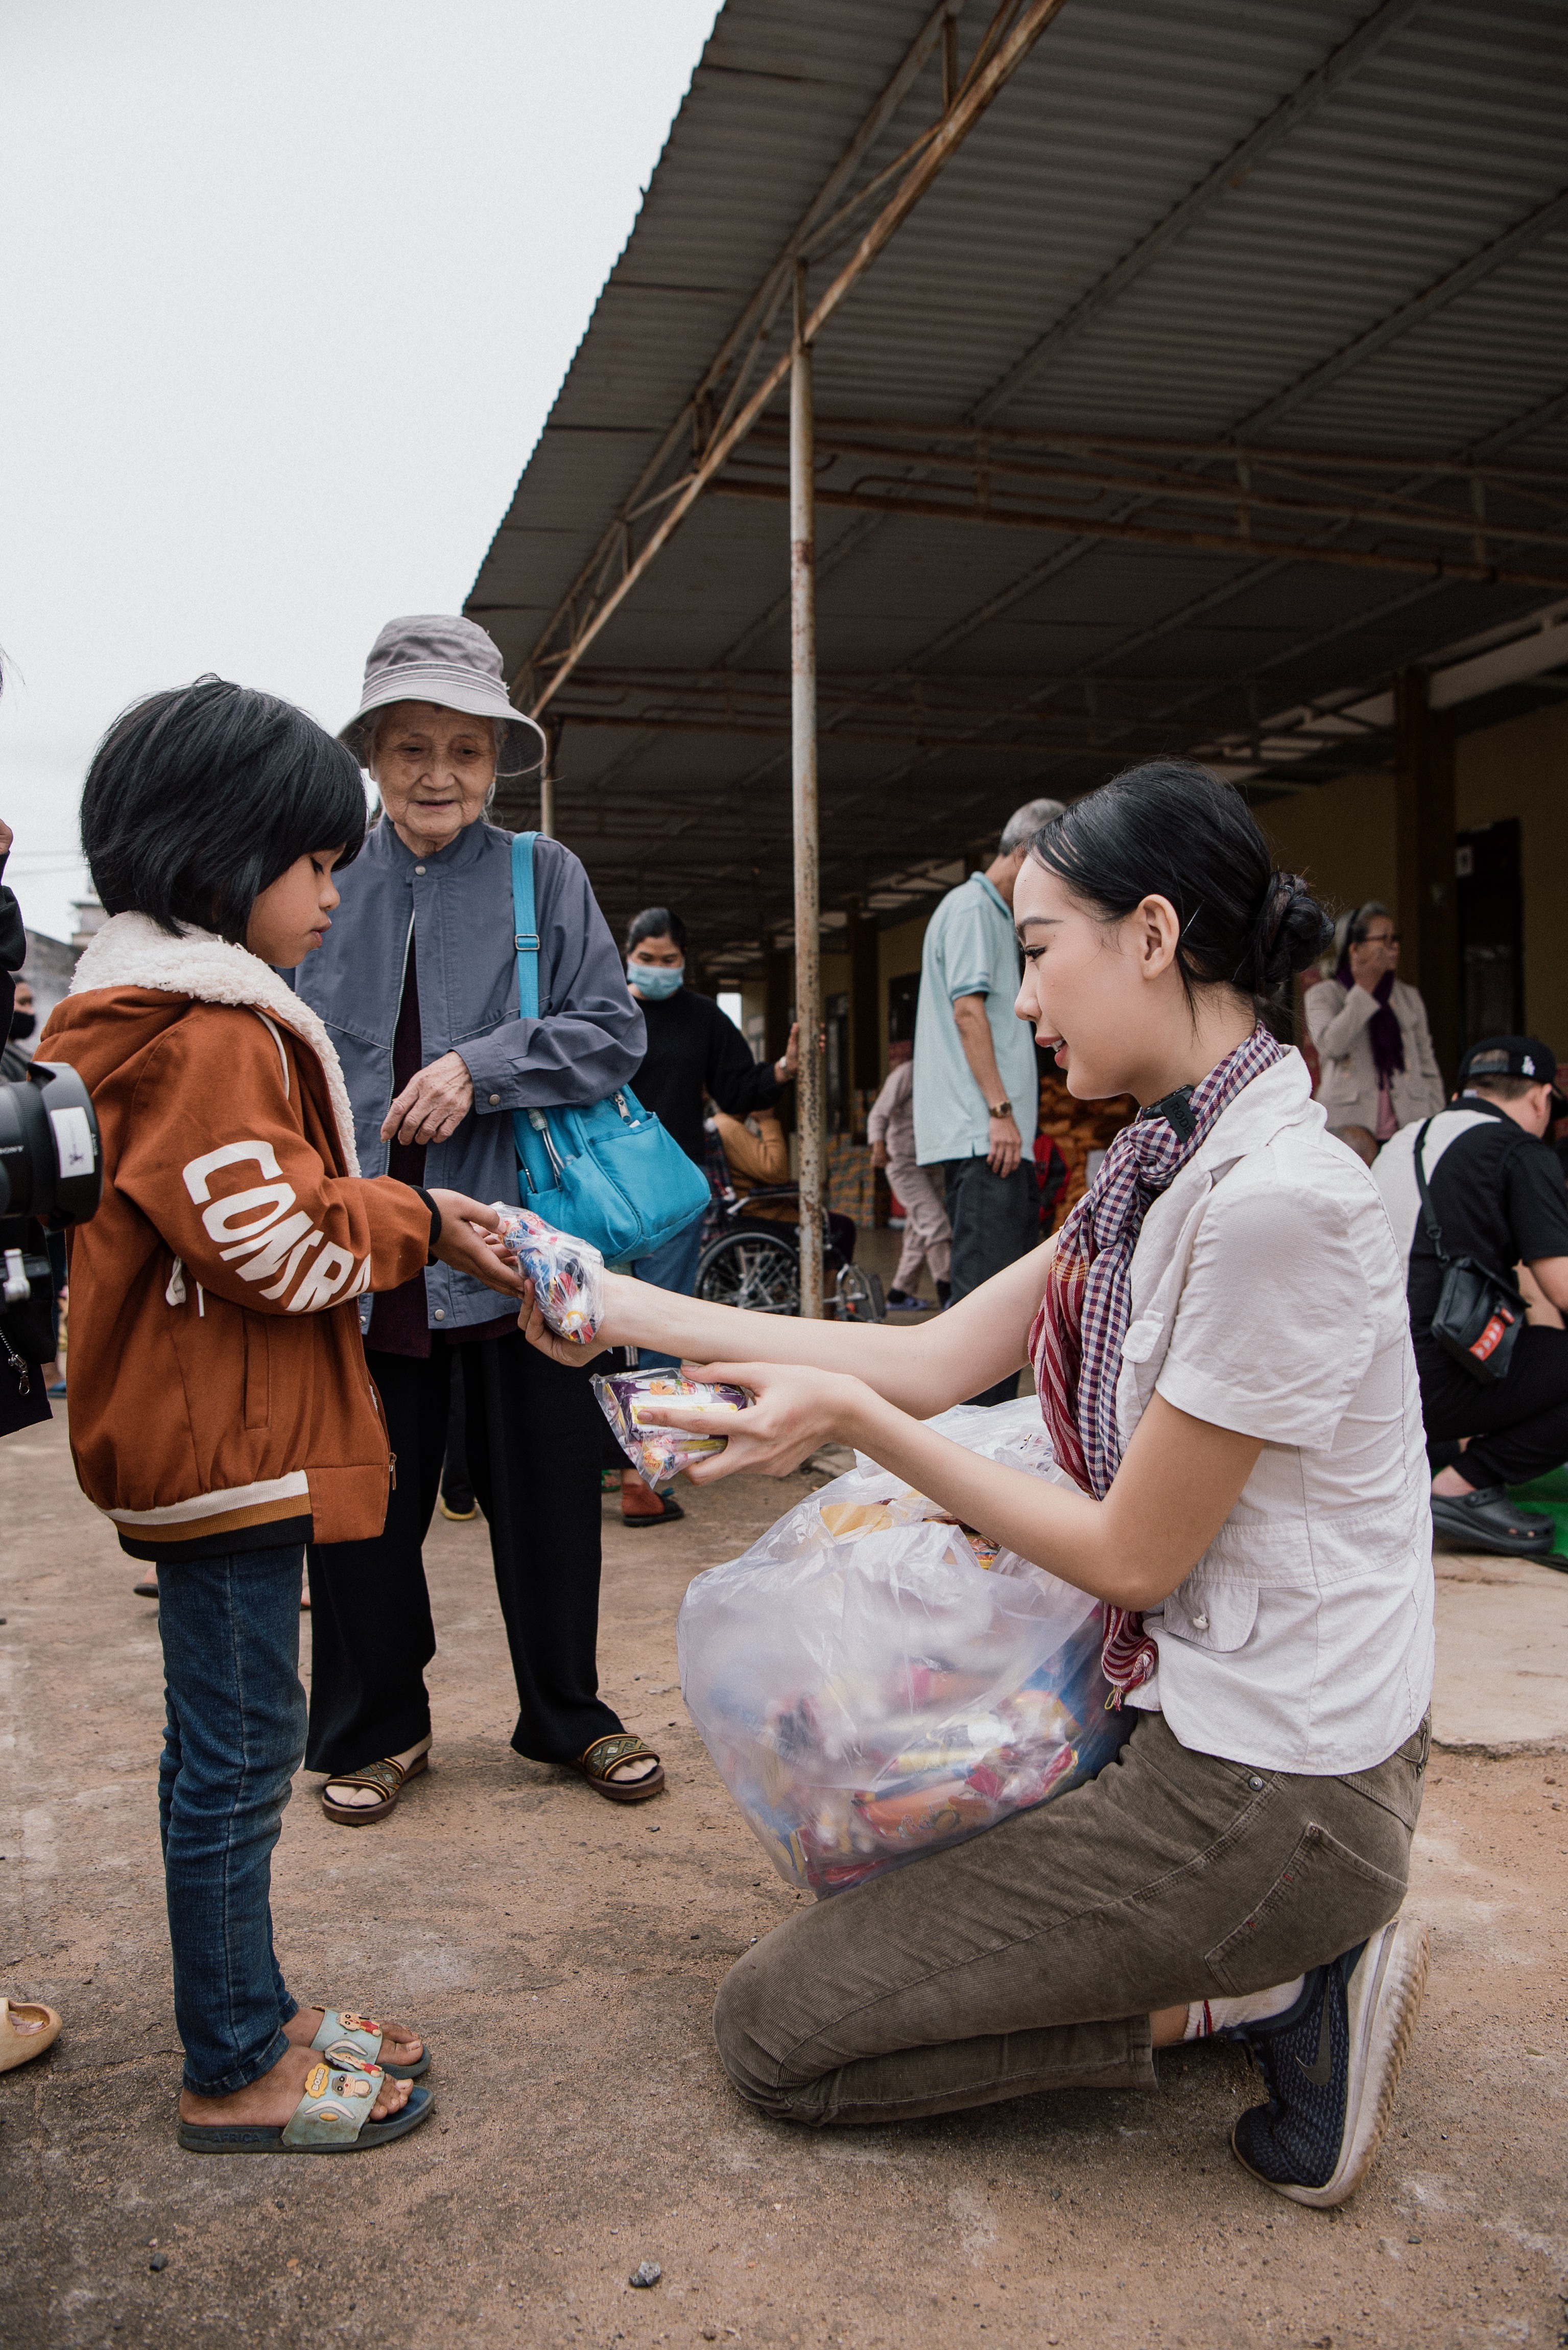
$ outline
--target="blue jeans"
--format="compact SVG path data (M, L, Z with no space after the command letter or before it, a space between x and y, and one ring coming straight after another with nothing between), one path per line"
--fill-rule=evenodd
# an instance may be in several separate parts
M184 2086L197 2095L230 2095L263 2076L280 2060L287 2044L283 2027L297 2011L273 1953L269 1859L306 1743L306 1701L298 1676L298 1626L303 1554L296 1545L159 1565L159 1621L164 1658L167 1718L158 1790L177 2025L185 2050Z
M691 1224L650 1254L634 1262L631 1270L637 1279L680 1295L691 1295L695 1285L704 1218L700 1214ZM680 1357L639 1347L638 1367L679 1367Z

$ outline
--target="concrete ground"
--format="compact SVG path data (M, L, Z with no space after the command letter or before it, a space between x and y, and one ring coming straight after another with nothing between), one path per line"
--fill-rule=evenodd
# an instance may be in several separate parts
M437 1767L384 1825L354 1832L327 1824L303 1779L276 1856L277 1941L296 1994L408 2017L435 2047L436 2119L403 2143L345 2161L188 2157L173 2142L177 2077L153 1798L161 1713L157 1621L103 1523L78 1496L59 1424L0 1445L0 1634L6 1778L0 1870L0 1991L51 2001L67 2019L55 2052L0 2079L0 2341L40 2350L103 2345L373 2345L379 2350L720 2343L980 2350L1136 2345L1549 2345L1564 2341L1564 1946L1568 1939L1563 1575L1442 1560L1440 1729L1459 1748L1433 1758L1411 1902L1434 1926L1433 1981L1387 2143L1369 2182L1339 2215L1298 2210L1241 2172L1226 2133L1256 2088L1238 2052L1212 2046L1163 2056L1158 2094L1054 2095L901 2128L815 2135L758 2119L726 2087L708 2030L713 1991L733 1957L792 1910L685 1721L674 1677L674 1615L690 1575L736 1551L805 1487L741 1480L689 1498L684 1527L628 1534L607 1507L603 1679L616 1703L665 1753L670 1791L646 1808L613 1808L572 1778L510 1753L509 1680L483 1528L436 1523L427 1552L441 1649L433 1669ZM649 2291L626 2282L644 2259L663 2270Z

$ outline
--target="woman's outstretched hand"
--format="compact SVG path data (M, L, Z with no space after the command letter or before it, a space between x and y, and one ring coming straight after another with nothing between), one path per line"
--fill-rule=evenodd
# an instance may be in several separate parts
M608 1350L615 1342L601 1332L593 1341L584 1342L566 1338L550 1328L539 1309L533 1282L523 1278L524 1302L519 1314L519 1326L529 1344L554 1360L569 1368L580 1368ZM512 1266L516 1262L508 1256L503 1262Z
M756 1404L742 1412L639 1398L639 1419L703 1435L721 1435L728 1440L724 1451L698 1461L685 1472L693 1483L705 1483L742 1471L781 1477L795 1471L823 1442L854 1442L861 1408L870 1394L860 1379L809 1367L753 1363L687 1363L681 1368L688 1377L743 1387L756 1395Z

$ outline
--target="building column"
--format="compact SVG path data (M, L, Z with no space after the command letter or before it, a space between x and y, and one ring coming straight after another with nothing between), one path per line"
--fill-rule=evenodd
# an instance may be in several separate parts
M1400 672L1396 681L1396 825L1398 900L1397 916L1402 940L1399 977L1420 991L1425 1003L1438 1066L1448 1087L1454 1084L1459 1053L1457 899L1455 868L1457 829L1454 730L1452 713L1429 709L1425 672L1412 667Z

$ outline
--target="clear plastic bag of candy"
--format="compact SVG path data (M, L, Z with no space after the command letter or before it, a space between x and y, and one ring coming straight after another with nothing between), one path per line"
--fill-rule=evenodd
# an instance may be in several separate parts
M678 1663L685 1702L720 1773L783 1878L824 1897L974 1835L1094 1777L1130 1733L1133 1716L1106 1710L1101 1604L954 1521L901 1481L867 1462L795 1506L742 1557L698 1576L688 1588L678 1623ZM962 1406L930 1424L971 1450L1063 1482L1033 1399L992 1409Z
M556 1229L525 1208L499 1201L493 1203L500 1221L502 1243L533 1282L541 1314L547 1326L559 1336L587 1345L596 1337L604 1315L604 1261L594 1245Z
M640 1407L649 1400L739 1412L755 1402L751 1391L732 1384L694 1379L675 1369L665 1367L594 1377L593 1384L597 1399L632 1466L654 1491L665 1490L691 1462L723 1451L728 1440L722 1435L701 1435L645 1420Z

